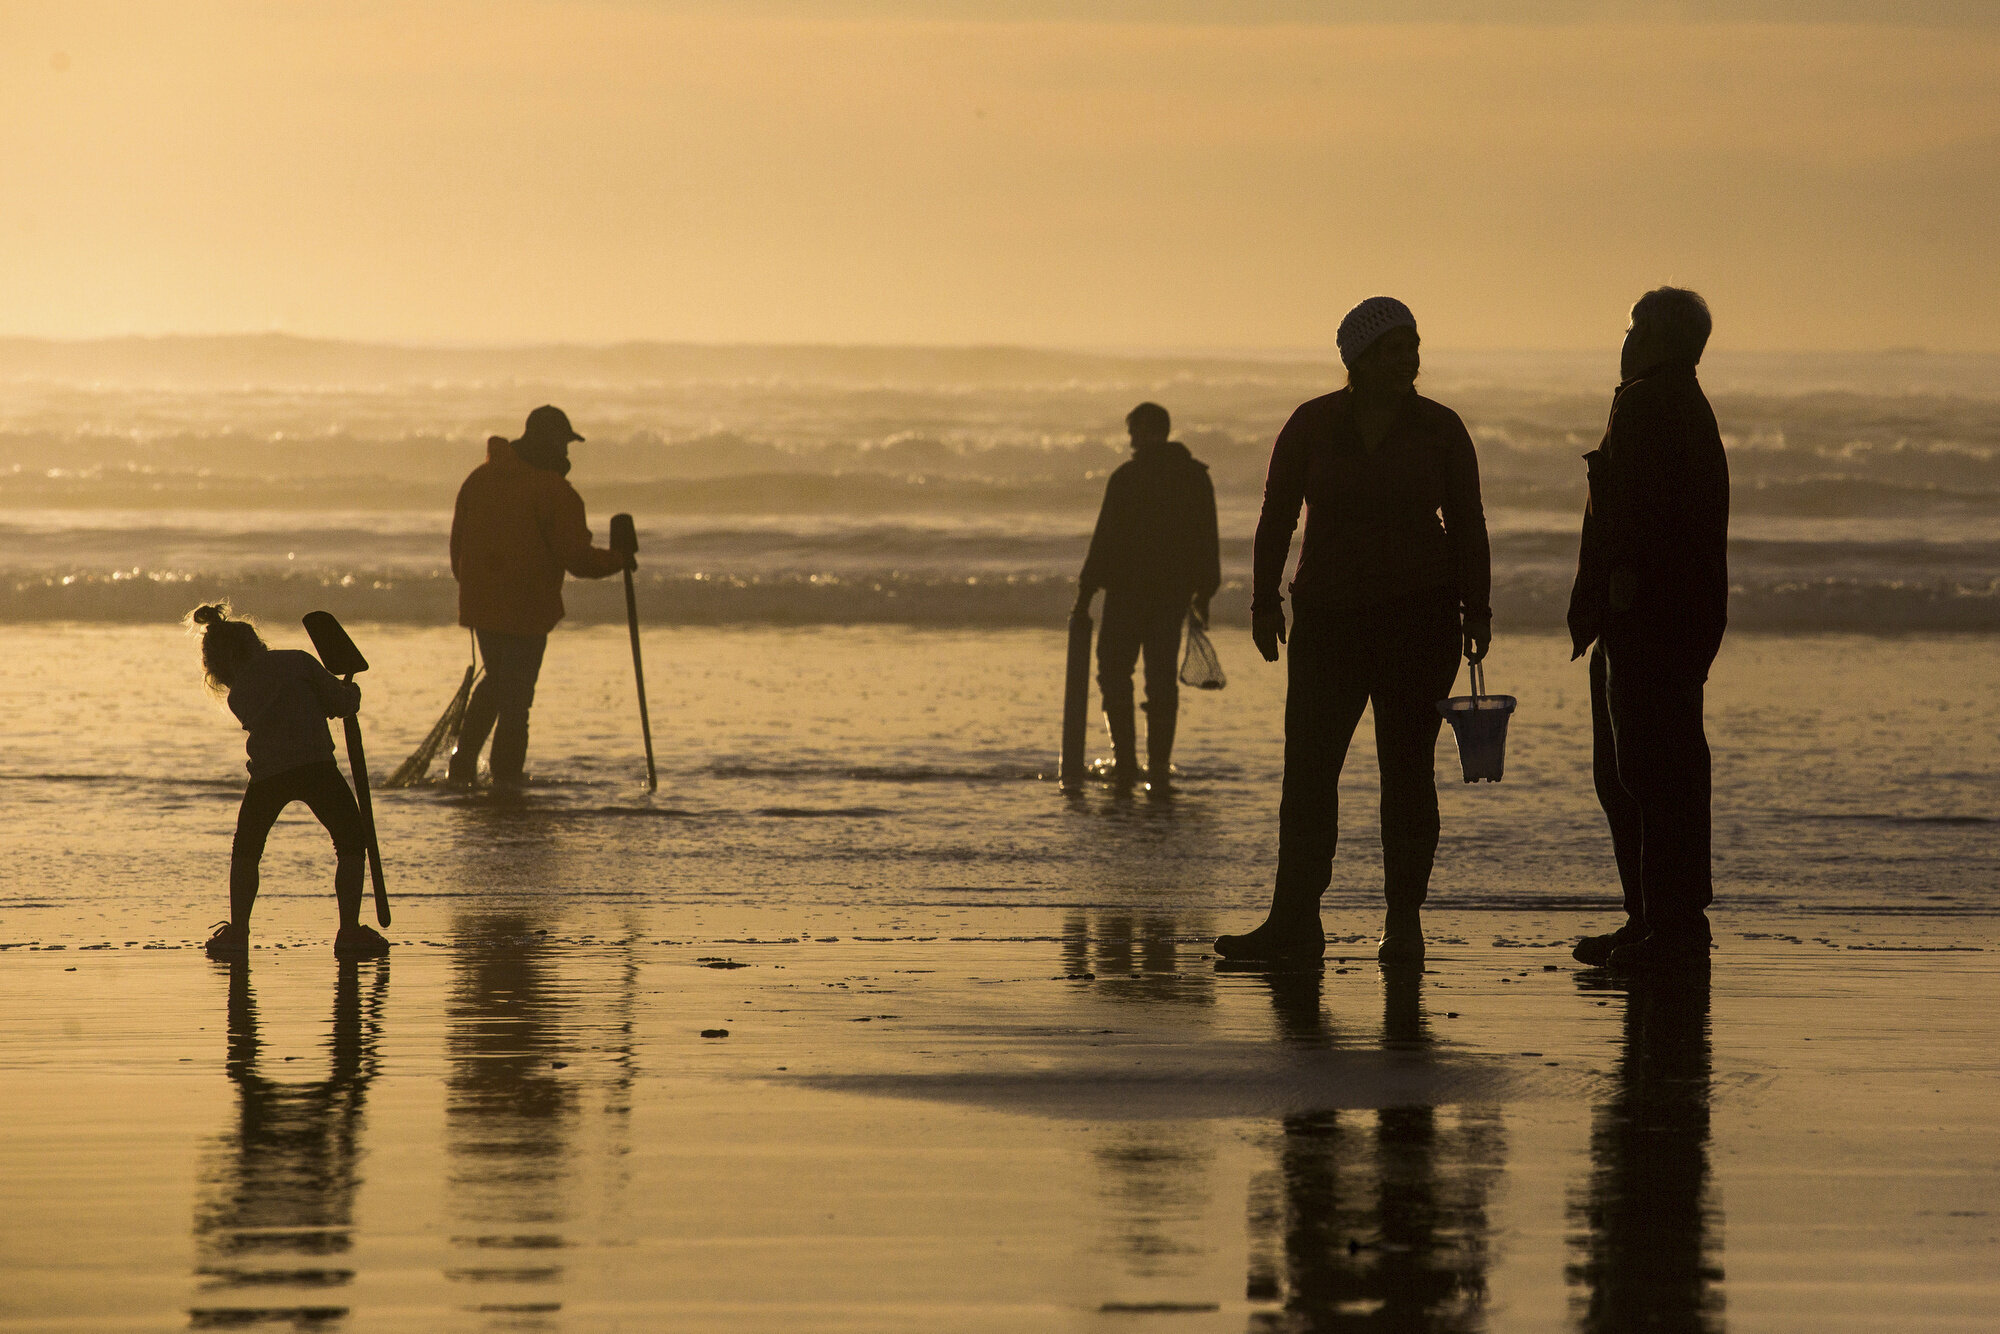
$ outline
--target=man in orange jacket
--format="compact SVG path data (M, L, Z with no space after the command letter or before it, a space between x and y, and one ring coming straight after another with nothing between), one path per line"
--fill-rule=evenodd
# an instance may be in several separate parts
M528 720L548 635L564 614L561 590L565 573L598 579L636 566L634 556L593 546L582 499L565 478L569 470L568 444L583 441L561 409L543 405L529 414L522 439L510 442L498 436L489 440L487 461L470 474L458 493L450 544L452 570L459 584L459 623L474 630L485 671L468 702L458 743L450 759L448 781L468 785L476 781L479 752L492 732L491 777L496 784L522 784L528 739Z

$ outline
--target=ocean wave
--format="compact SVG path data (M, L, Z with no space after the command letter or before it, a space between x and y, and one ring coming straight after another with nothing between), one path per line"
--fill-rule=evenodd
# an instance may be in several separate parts
M750 624L788 625L893 624L943 628L1062 627L1075 596L1070 574L947 575L893 572L880 574L648 575L637 581L642 624L654 626ZM457 586L448 573L347 573L288 571L225 574L116 571L109 574L54 575L39 573L0 575L0 623L52 622L172 623L198 603L227 597L241 610L268 622L296 621L308 611L327 609L348 622L449 626L457 623ZM1731 625L1738 629L2000 632L2000 575L1983 568L1917 578L1924 565L1899 573L1815 572L1813 568L1737 570L1730 605ZM1571 570L1567 560L1497 570L1493 598L1498 624L1504 627L1560 627L1565 619ZM622 598L583 583L566 594L572 624L610 624L624 621ZM1248 589L1235 578L1218 595L1212 612L1220 625L1248 625Z
M1107 454L1054 471L1046 458L1036 468L1007 473L976 467L927 471L806 467L691 477L577 478L595 514L616 511L681 518L709 516L934 516L988 522L1019 514L1064 516L1087 523L1098 507L1106 475L1120 460ZM429 479L365 473L318 476L264 476L191 469L154 472L0 473L0 509L15 511L203 511L226 530L231 513L275 510L309 517L330 510L450 512L462 473ZM2000 463L1982 466L1978 475L1947 481L1868 476L1842 467L1766 467L1733 458L1732 508L1737 514L1808 517L2000 517ZM1580 513L1586 490L1581 462L1567 457L1537 459L1532 467L1487 467L1482 486L1487 507ZM1213 468L1218 501L1231 512L1255 515L1268 454L1260 449L1233 468Z

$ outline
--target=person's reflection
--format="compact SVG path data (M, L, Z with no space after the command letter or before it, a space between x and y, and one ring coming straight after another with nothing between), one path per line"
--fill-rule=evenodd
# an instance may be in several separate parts
M1060 951L1065 974L1073 978L1091 975L1095 980L1094 993L1109 1000L1206 1006L1214 1003L1214 973L1206 968L1180 968L1182 937L1199 933L1168 913L1111 910L1071 912L1066 919ZM1196 952L1206 955L1205 945Z
M1484 1109L1405 1106L1372 1110L1313 1110L1291 1114L1282 1119L1276 1169L1253 1178L1248 1206L1252 1248L1245 1295L1253 1302L1282 1308L1253 1312L1252 1328L1314 1331L1356 1328L1440 1331L1470 1330L1481 1326L1489 1255L1485 1201L1504 1154L1497 1113ZM1280 1033L1286 1043L1312 1051L1336 1045L1322 1001L1320 971L1308 969L1265 972ZM1418 972L1384 972L1383 1049L1421 1054L1432 1046Z
M1573 1243L1583 1256L1569 1267L1570 1281L1586 1290L1578 1299L1581 1328L1589 1334L1640 1329L1702 1333L1723 1328L1719 1257L1720 1211L1710 1194L1708 1153L1711 1080L1708 976L1635 980L1625 999L1623 1045L1611 1096L1596 1109L1591 1140L1592 1174L1572 1211L1584 1229Z
M524 914L466 915L456 925L456 975L447 1007L446 1139L450 1212L459 1230L451 1243L462 1252L445 1276L456 1283L547 1285L563 1276L555 1255L566 1243L557 1227L569 1217L566 1197L578 1092L564 1073L566 999L552 976L545 937ZM473 1303L481 1311L548 1311L558 1308L540 1292L510 1293L499 1285Z
M198 1277L204 1293L256 1296L243 1304L204 1304L190 1309L191 1326L205 1328L284 1320L301 1326L346 1315L347 1308L326 1299L356 1277L349 1265L366 1090L379 1068L377 1049L389 972L388 960L338 963L327 1077L311 1081L274 1081L262 1071L262 1042L248 962L236 962L229 971L225 1070L237 1094L235 1125L219 1138L203 1169L203 1190L193 1223ZM364 968L372 975L364 997L360 973Z

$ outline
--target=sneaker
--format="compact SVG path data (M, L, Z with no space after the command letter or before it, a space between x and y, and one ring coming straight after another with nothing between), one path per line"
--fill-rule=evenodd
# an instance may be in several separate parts
M358 924L351 927L343 927L338 932L333 947L335 957L342 959L360 959L384 957L390 952L390 943L380 933L365 925Z
M1219 936L1214 943L1215 952L1224 959L1293 963L1323 960L1325 952L1325 938L1323 929L1316 918L1309 927L1302 925L1287 927L1275 924L1270 919L1250 933Z
M214 925L211 935L203 947L205 952L212 960L247 960L248 950L247 932L240 930L230 921L221 921Z
M1645 934L1643 926L1629 918L1621 927L1610 933L1583 937L1573 949L1572 958L1590 967L1605 967L1613 952L1620 947L1643 939Z
M1704 970L1709 967L1712 942L1708 938L1688 935L1665 935L1655 932L1643 939L1622 944L1611 952L1605 965L1610 970L1623 973L1668 973Z

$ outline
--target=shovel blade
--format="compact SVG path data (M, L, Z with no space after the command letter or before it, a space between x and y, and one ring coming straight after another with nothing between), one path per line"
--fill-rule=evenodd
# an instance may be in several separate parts
M303 618L303 624L323 664L329 672L337 676L347 676L367 671L369 664L332 613L322 610L309 613Z

